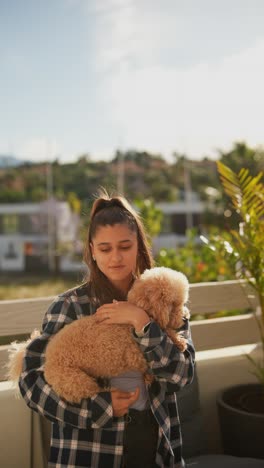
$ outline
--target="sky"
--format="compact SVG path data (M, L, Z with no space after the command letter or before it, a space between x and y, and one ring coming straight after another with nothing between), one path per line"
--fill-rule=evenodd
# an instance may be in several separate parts
M174 152L183 153L192 158L217 157L218 150L229 151L235 141L244 141L252 147L264 144L264 0L16 0L0 0L0 153L37 161L58 159L63 162L76 160L80 155L88 153L93 160L112 159L116 150L137 149L161 154L169 160Z

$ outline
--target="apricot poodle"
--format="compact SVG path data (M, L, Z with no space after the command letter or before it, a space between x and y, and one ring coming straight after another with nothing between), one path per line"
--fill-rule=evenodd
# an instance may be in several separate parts
M77 320L66 326L51 338L47 346L44 373L46 380L61 397L72 403L78 403L84 398L90 397L103 390L110 389L105 384L109 379L129 370L137 370L144 374L146 383L152 382L153 377L148 371L147 363L132 333L133 327L128 325L97 323L94 314ZM186 306L188 299L189 287L187 278L182 273L163 267L157 267L145 271L134 283L128 295L128 301L144 309L152 320L156 321L181 351L186 350L186 340L177 330L182 326L184 318L189 318L189 312ZM17 375L19 365L12 362L9 373L13 380L12 366L16 368L15 374Z

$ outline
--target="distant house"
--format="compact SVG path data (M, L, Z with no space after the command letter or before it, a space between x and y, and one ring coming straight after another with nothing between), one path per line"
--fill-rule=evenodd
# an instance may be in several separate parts
M203 214L208 206L209 205L200 200L198 194L194 192L190 192L187 199L174 202L161 202L156 204L156 207L162 211L163 215L163 220L161 232L153 241L153 249L155 253L162 248L174 248L185 243L187 238L186 233L186 229L195 227L199 229L201 225L201 218Z
M73 253L78 240L79 216L72 212L68 203L53 199L39 203L0 204L0 271L34 271L38 270L45 271L60 269L67 263L67 255L60 255L61 250L67 251L68 247ZM60 264L57 262L60 258Z

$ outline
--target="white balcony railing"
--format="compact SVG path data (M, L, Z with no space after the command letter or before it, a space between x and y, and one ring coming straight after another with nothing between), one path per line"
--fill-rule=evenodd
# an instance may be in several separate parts
M255 320L252 314L216 319L194 321L191 323L193 339L197 351L201 351L253 343L258 342L258 333ZM258 302L253 290L244 282L231 281L223 282L199 283L190 285L190 298L189 305L192 316L199 315L206 315L223 310L243 309L247 308L256 309ZM24 334L30 334L32 330L40 328L44 314L54 297L43 297L45 298L0 301L0 337ZM7 352L8 346L2 346L0 349L0 380L4 380L3 364L7 361Z

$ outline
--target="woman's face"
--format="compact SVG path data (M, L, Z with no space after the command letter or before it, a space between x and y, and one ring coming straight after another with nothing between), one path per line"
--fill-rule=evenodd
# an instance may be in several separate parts
M138 244L136 232L131 231L126 224L116 224L112 226L108 225L99 227L96 232L96 236L92 239L91 246L92 254L99 268L113 285L123 292L127 292L134 272L136 271L136 265L138 249Z

